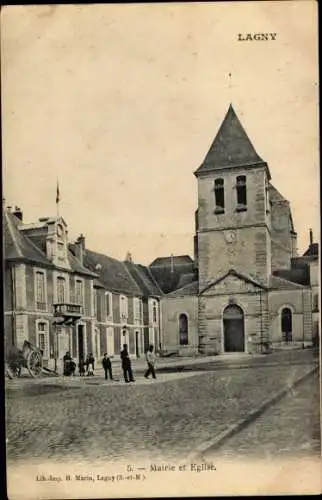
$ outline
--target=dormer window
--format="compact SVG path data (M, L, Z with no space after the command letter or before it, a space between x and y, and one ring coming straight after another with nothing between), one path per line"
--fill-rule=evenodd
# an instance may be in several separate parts
M225 209L224 188L224 179L220 178L215 180L214 186L215 198L215 213L218 214L224 213Z
M64 243L60 242L58 242L57 245L57 256L59 260L65 260L65 247Z
M236 211L246 211L247 209L247 193L246 180L246 176L242 175L243 176L238 176L236 180L237 202L237 206Z

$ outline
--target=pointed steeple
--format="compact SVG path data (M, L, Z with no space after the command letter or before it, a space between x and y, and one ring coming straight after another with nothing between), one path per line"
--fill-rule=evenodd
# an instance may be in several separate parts
M197 175L201 172L238 166L268 166L260 157L255 150L242 125L233 108L231 103L229 108L218 132L202 164L195 173Z

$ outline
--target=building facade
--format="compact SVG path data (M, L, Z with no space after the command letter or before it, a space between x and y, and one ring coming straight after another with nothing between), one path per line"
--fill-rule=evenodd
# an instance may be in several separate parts
M84 235L80 236L75 243L71 244L68 239L68 228L63 218L42 218L32 224L24 224L22 212L17 207L14 212L9 208L4 208L3 213L4 241L4 289L5 347L7 356L12 347L22 348L24 341L28 340L43 351L44 366L54 370L62 371L62 360L67 350L78 361L91 352L98 360L106 351L112 356L118 356L123 344L127 343L131 357L141 357L149 344L160 345L160 297L162 293L148 269L130 262L122 262L86 249Z
M45 364L51 368L61 367L63 354L69 350L74 358L85 357L90 351L99 359L105 352L118 357L123 344L128 344L131 357L142 357L150 343L158 350L180 355L215 354L234 352L257 353L273 348L305 347L316 343L319 335L319 252L311 231L308 250L301 256L297 256L297 236L293 222L290 204L273 185L268 165L256 152L231 105L204 160L195 173L198 185L198 207L195 213L194 259L187 255L158 257L148 267L134 263L130 254L120 261L86 248L84 235L71 244L68 238L68 228L63 218L42 218L32 224L24 224L21 210L3 209L5 247L4 272L5 347L14 346L21 348L24 340L29 340L43 350Z

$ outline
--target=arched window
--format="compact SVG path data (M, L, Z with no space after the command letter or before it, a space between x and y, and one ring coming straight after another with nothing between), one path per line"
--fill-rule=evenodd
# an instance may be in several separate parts
M179 319L179 337L180 345L188 345L188 319L186 314L180 314Z
M282 312L281 313L281 328L283 339L286 342L291 342L292 340L292 312L290 308L283 308Z
M246 180L246 176L242 175L237 177L236 187L237 193L237 211L240 211L247 210L247 197Z
M225 206L224 189L224 179L220 178L216 179L215 180L214 188L215 196L215 213L224 213Z

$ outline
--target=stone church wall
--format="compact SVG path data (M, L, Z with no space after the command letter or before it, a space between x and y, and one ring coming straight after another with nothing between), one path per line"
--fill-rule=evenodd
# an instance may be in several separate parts
M269 300L270 338L273 348L277 347L284 348L295 346L301 346L304 344L309 346L312 342L312 327L310 305L310 297L311 291L306 288L295 290L278 290L269 292ZM281 312L283 308L290 308L292 312L292 342L286 343L283 339L281 324Z
M261 345L266 338L267 334L267 326L264 320L266 313L266 294L258 291L257 293L237 294L232 298L231 294L207 296L201 296L199 299L199 325L200 345L201 349L204 354L219 354L224 352L224 337L223 312L228 305L233 303L240 307L244 313L245 352L252 353L261 352Z
M174 351L181 355L194 355L198 350L199 339L198 334L198 298L194 296L186 296L184 297L163 298L161 301L161 307L163 326L163 347L165 350ZM180 314L186 314L188 318L188 345L184 346L180 346L179 335L179 318Z

